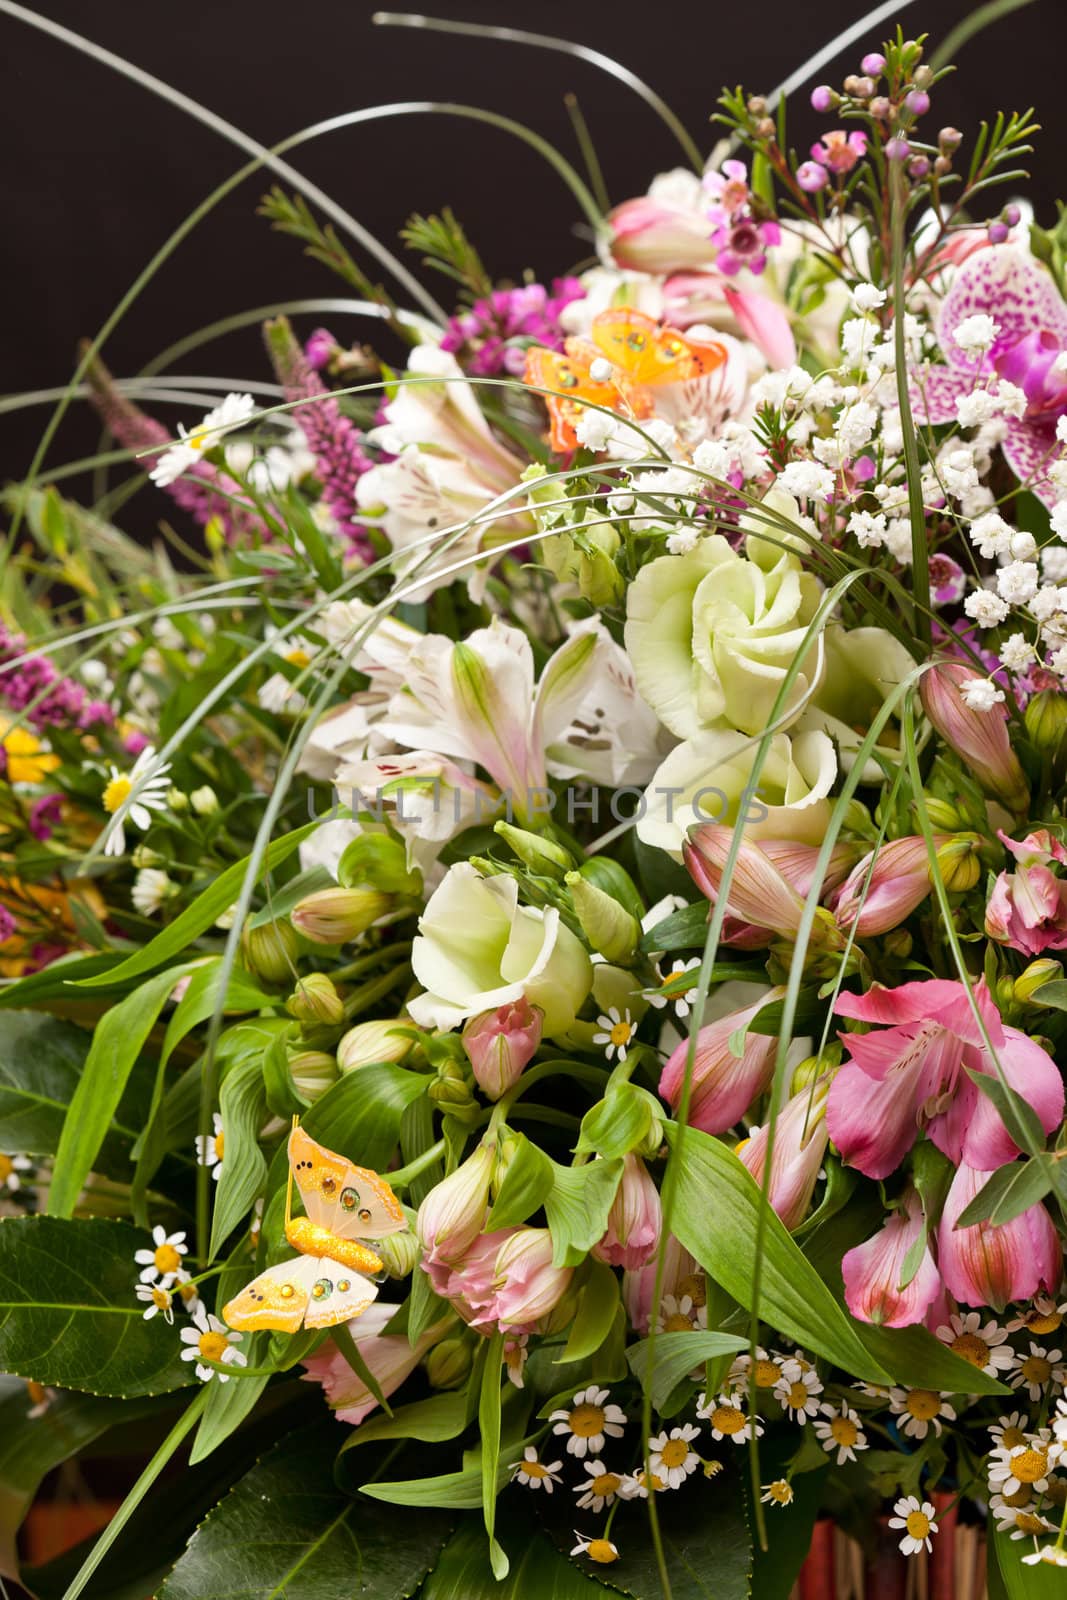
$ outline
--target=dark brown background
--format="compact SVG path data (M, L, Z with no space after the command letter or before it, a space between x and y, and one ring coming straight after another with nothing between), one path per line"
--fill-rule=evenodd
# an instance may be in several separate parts
M0 15L0 197L4 243L0 259L0 393L61 383L70 373L76 339L95 330L171 229L244 158L219 138L142 89L10 16ZM369 0L227 0L211 5L163 5L160 0L41 0L43 12L170 82L268 144L329 114L393 100L437 97L499 110L537 129L578 162L561 95L573 88L590 123L613 201L644 190L650 177L678 157L669 133L629 90L589 65L514 45L373 27ZM457 120L420 115L332 134L293 154L292 160L390 244L410 211L454 206L494 272L551 274L586 254L570 194L538 156L504 133ZM746 5L668 0L518 4L516 0L437 0L437 14L523 26L590 44L632 66L669 101L703 147L714 141L708 118L723 81L768 89L867 8L854 0L760 0ZM174 339L229 312L294 296L346 293L325 269L304 260L296 243L273 235L253 211L264 185L259 175L224 202L184 245L134 306L107 348L113 369L132 373ZM959 74L939 89L930 124L956 123L970 138L983 114L1036 104L1045 127L1031 164L1033 200L1047 220L1057 192L1065 192L1064 0L1035 0L963 48ZM0 417L0 480L25 472L46 410ZM186 366L241 379L267 375L254 330ZM972 8L967 0L917 0L899 13L906 31L939 39ZM94 447L97 434L84 417L67 425L53 460ZM827 124L808 110L806 93L795 97L792 133L801 146ZM818 76L837 82L883 34L885 23Z

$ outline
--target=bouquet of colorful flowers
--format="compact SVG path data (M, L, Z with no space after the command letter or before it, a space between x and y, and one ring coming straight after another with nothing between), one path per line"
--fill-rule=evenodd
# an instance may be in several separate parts
M92 340L76 379L109 431L91 507L68 500L41 462L5 494L8 557L0 590L0 1191L0 1572L17 1577L16 1530L45 1474L104 1440L144 1469L93 1549L22 1574L34 1594L375 1596L786 1597L823 1515L865 1546L887 1537L947 1597L956 1524L986 1526L991 1596L1067 1594L1067 1304L1060 1298L1067 1224L1063 1068L1067 1057L1067 222L1044 229L1016 193L1032 121L1000 114L970 139L936 122L941 60L901 33L810 98L827 129L808 153L790 148L784 100L724 93L718 146L611 209L591 152L587 177L550 152L589 224L596 256L552 283L496 283L453 214L411 218L404 239L457 297L452 315L380 244L373 250L419 300L409 311L372 283L343 239L345 212L308 201L273 151L263 213L358 293L335 313L377 318L387 356L278 309L262 328L273 376L254 395L165 370L212 335L192 336L135 379L114 378ZM133 492L158 497L161 536L145 549L115 524Z

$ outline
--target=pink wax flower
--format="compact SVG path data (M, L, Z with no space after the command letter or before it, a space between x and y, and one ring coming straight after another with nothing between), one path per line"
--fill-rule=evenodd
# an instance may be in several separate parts
M939 664L924 674L921 683L921 698L926 715L949 745L957 752L988 793L1014 813L1027 808L1029 792L1024 773L1011 745L1004 705L994 705L988 710L973 710L962 697L963 687L981 676L968 666L950 661Z
M1063 1252L1054 1223L1044 1205L1039 1202L1009 1222L998 1226L985 1221L963 1228L957 1227L958 1217L988 1182L992 1171L961 1164L947 1194L938 1234L938 1255L941 1274L947 1287L958 1302L977 1307L990 1306L999 1311L1011 1301L1028 1301L1041 1290L1055 1292L1062 1278Z
M774 1036L745 1032L742 1054L739 1058L731 1048L731 1038L747 1026L765 1004L783 996L784 989L770 990L751 1006L729 1013L698 1030L688 1122L708 1134L720 1134L734 1126L768 1085L773 1074L777 1041ZM682 1097L689 1044L686 1038L675 1048L664 1066L659 1083L659 1093L676 1112Z
M708 213L712 226L711 240L718 250L715 263L718 271L728 276L734 276L744 268L757 275L765 270L768 249L781 243L781 231L776 221L757 217L744 163L736 160L726 160L718 172L706 174L702 182L713 203Z
M448 1328L447 1320L438 1322L423 1333L413 1349L406 1334L384 1335L382 1331L400 1308L396 1305L377 1301L358 1319L346 1324L362 1357L387 1399L410 1375L426 1353ZM358 1425L378 1403L335 1345L328 1339L315 1353L304 1360L305 1380L319 1383L331 1408L339 1421Z
M807 1217L816 1181L825 1156L828 1138L825 1114L830 1080L827 1075L804 1087L784 1104L778 1116L771 1160L771 1176L767 1191L770 1204L787 1229L795 1229ZM769 1128L765 1126L754 1131L738 1150L739 1158L762 1187L766 1170Z
M867 152L867 135L859 130L848 132L838 129L829 131L811 147L811 156L814 161L835 175L843 176L852 170Z
M804 192L815 193L825 187L829 181L829 175L825 166L815 161L806 161L797 168L796 176L798 184Z
M1058 359L1067 348L1067 309L1049 272L1028 253L1008 242L976 250L962 265L941 305L937 332L944 362L912 367L913 403L921 419L933 425L956 421L957 401L991 377L1003 378L1023 389L1028 403L1022 418L1004 417L1001 450L1015 475L1051 506L1059 498L1048 476L1048 465L1059 454L1056 421L1067 413L1067 375ZM953 337L962 322L976 313L992 316L996 331L991 347L978 355L960 348Z
M664 1250L663 1293L680 1300L688 1294L695 1304L704 1288L704 1276L697 1262L672 1234L668 1234ZM644 1267L624 1272L622 1289L624 1302L631 1325L639 1333L647 1333L650 1322L657 1267L655 1255Z
M1052 863L1067 864L1067 849L1044 829L1033 831L1023 841L1014 841L1000 831L1000 839L1019 864L1014 873L1002 872L997 879L986 910L985 931L991 937L1028 956L1038 955L1047 949L1067 949L1067 880L1056 876Z
M470 1019L463 1028L462 1041L478 1083L488 1098L495 1101L516 1082L540 1044L544 1012L523 997Z
M858 863L842 886L834 904L835 917L839 926L861 938L879 935L897 927L929 895L931 887L929 856L925 839L920 836L910 836L882 844ZM946 835L934 840L938 846L950 842Z
M662 1213L659 1193L643 1160L631 1152L624 1157L623 1172L609 1216L607 1229L603 1237L593 1248L594 1256L612 1266L634 1271L644 1266L658 1246L662 1225Z
M851 1057L838 1072L830 1091L827 1119L830 1135L845 1162L873 1178L885 1178L898 1167L924 1125L931 1139L951 1160L990 1170L1014 1158L1018 1150L989 1098L980 1092L967 1073L995 1074L995 1066L962 984L937 979L904 984L892 990L875 985L865 995L841 994L835 1008L839 1015L882 1026L868 1034L840 1034ZM983 980L974 987L973 997L1008 1084L1031 1105L1047 1133L1060 1124L1064 1108L1064 1087L1058 1070L1048 1054L1018 1029L1004 1026Z
M909 1189L899 1209L893 1211L880 1229L871 1239L845 1253L842 1263L846 1302L852 1315L861 1321L889 1327L901 1327L923 1322L941 1289L941 1279L928 1246L924 1250L920 1267L905 1287L901 1283L904 1261L926 1227L921 1203L914 1189Z

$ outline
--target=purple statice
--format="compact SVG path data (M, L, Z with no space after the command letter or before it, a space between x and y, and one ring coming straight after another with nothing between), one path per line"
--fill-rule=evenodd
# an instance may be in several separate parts
M0 945L6 943L17 931L17 921L7 907L0 903Z
M582 283L572 276L553 280L551 290L536 282L515 288L495 290L488 298L477 300L469 310L450 319L440 348L456 355L470 375L485 377L523 374L526 348L531 344L562 351L565 335L560 318L565 307L586 294Z
M62 796L55 794L51 794L40 798L33 802L28 821L28 828L32 836L42 842L48 840L61 819L62 805Z
M234 479L207 461L198 461L165 487L165 492L202 527L214 522L222 527L229 542L245 537L267 542L271 533ZM142 411L121 393L107 368L98 360L94 360L87 373L91 399L103 422L118 442L130 451L140 453L168 445L173 437L163 425Z
M27 721L40 732L52 727L83 731L93 725L113 723L114 716L110 707L103 702L90 700L85 689L75 681L63 677L49 658L39 655L24 656L26 641L23 636L11 633L0 624L0 697L15 712L28 711Z

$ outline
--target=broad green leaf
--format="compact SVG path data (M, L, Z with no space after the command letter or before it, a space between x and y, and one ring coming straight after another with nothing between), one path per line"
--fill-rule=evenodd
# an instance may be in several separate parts
M34 1408L24 1379L0 1375L0 1576L18 1577L18 1561L14 1537L39 1485L48 1472L75 1455L116 1424L129 1422L157 1410L163 1402L152 1399L124 1401L66 1391L51 1397L44 1418L29 1415Z
M187 963L156 975L115 1005L98 1021L77 1089L73 1095L56 1154L47 1207L53 1216L70 1218L123 1095L132 1068L176 982L190 969Z
M579 1294L578 1307L565 1348L556 1363L586 1360L600 1349L612 1329L620 1303L619 1280L610 1267L601 1261L590 1259L588 1276Z
M255 1058L240 1061L227 1073L220 1090L220 1109L225 1138L225 1153L212 1216L210 1255L212 1260L229 1235L247 1213L264 1187L267 1175L267 1164L258 1143L258 1132L265 1118L266 1098L261 1065Z
M663 1121L662 1108L647 1091L626 1081L610 1089L604 1098L591 1107L582 1120L576 1154L595 1153L607 1158L623 1156L636 1147L649 1144L655 1127Z
M995 1568L1008 1600L1063 1600L1067 1579L1063 1569L1050 1564L1024 1564L1022 1557L1033 1553L1034 1546L1031 1540L1012 1541L1009 1534L996 1532L991 1519L987 1532L987 1552L991 1569ZM994 1591L992 1572L989 1587L991 1596ZM1051 1534L1046 1542L1051 1545L1056 1541Z
M553 1186L545 1201L545 1211L554 1246L553 1263L556 1267L580 1265L593 1245L603 1236L623 1168L622 1159L599 1159L577 1167L568 1167L553 1163L554 1173Z
M228 1381L224 1385L213 1381L208 1384L203 1411L189 1458L190 1465L194 1466L207 1459L245 1420L252 1412L270 1379L265 1376L242 1376L239 1381ZM267 1338L255 1333L244 1351L250 1366L256 1368L266 1364ZM220 1306L227 1301L221 1289L217 1301Z
M0 1009L32 1009L51 1010L50 1001L77 1000L78 990L71 986L83 979L97 978L104 996L111 974L126 958L122 949L86 955L71 954L59 958L39 971L25 976L0 989ZM113 986L117 994L123 987L120 983Z
M983 1187L959 1216L956 1227L966 1227L987 1220L994 1225L1004 1225L1043 1199L1053 1185L1050 1159L1043 1156L1020 1162L1009 1163L993 1172Z
M896 1382L906 1388L928 1388L947 1393L965 1393L1005 1395L1011 1392L1008 1386L955 1355L938 1339L921 1325L898 1329L880 1328L865 1324L854 1323L863 1344Z
M751 1311L753 1269L760 1212L764 1205L760 1189L744 1165L726 1145L698 1130L687 1128L684 1139L684 1160L681 1164L672 1227L680 1241L731 1297ZM856 1377L872 1383L885 1383L889 1376L861 1341L856 1327L773 1212L765 1215L759 1315L776 1329L822 1355ZM669 1142L676 1144L679 1129L668 1127Z
M666 1332L657 1334L653 1341L644 1340L627 1349L627 1361L634 1375L651 1394L653 1406L658 1410L681 1381L692 1370L721 1356L732 1355L748 1348L748 1338L716 1332L696 1330L692 1332Z
M410 1345L414 1348L422 1334L452 1310L447 1302L433 1292L427 1273L419 1266L412 1272L408 1322L408 1337Z
M126 1223L98 1218L71 1220L41 1215L0 1220L0 1369L48 1385L106 1396L133 1397L168 1392L195 1381L189 1363L181 1362L176 1332L159 1317L145 1323L143 1304L134 1297L135 1251L150 1245L150 1236Z
M1060 979L1048 982L1036 990L1030 997L1031 1002L1067 1012L1067 979Z
M262 1057L262 1068L266 1101L272 1114L287 1120L294 1115L302 1115L308 1107L309 1102L298 1092L292 1076L286 1044L289 1030L278 1032L268 1045ZM292 1031L296 1032L295 1024Z
M524 1222L542 1206L553 1186L555 1175L552 1160L522 1133L511 1133L508 1140L513 1141L506 1173L486 1224L486 1232L506 1228Z
M370 1482L361 1486L360 1493L367 1498L402 1506L437 1507L458 1510L480 1510L482 1506L482 1474L480 1466L447 1474L399 1480L395 1482ZM511 1467L500 1466L497 1477L497 1491L504 1487L511 1475ZM484 1561L486 1555L484 1534L479 1532Z
M555 1548L543 1534L525 1528L509 1544L513 1550L512 1571L502 1583L494 1578L489 1568L484 1537L469 1521L464 1523L446 1546L422 1590L420 1600L606 1600L610 1593L594 1577L586 1575Z
M793 1024L793 1037L815 1033L822 1027L826 1006L818 1000L818 987L803 987L799 994ZM769 1003L756 1014L748 1025L747 1032L776 1038L781 1031L784 1003L784 998Z
M449 1533L449 1518L426 1512L416 1519L339 1493L332 1477L338 1430L332 1419L285 1437L247 1474L206 1518L159 1592L160 1600L197 1600L224 1595L231 1600L336 1600L359 1594L360 1600L396 1600L413 1594L436 1559Z
M466 1391L435 1394L426 1399L395 1409L391 1417L379 1412L373 1414L351 1431L341 1448L341 1456L359 1446L385 1439L412 1439L427 1443L445 1442L461 1435L471 1420L471 1405Z
M244 858L226 869L171 923L146 944L109 971L82 979L79 986L84 989L125 982L150 972L188 950L189 946L215 924L217 918L238 899L248 868L248 859ZM321 824L316 820L272 842L265 851L260 876L283 863Z
M431 1078L388 1063L365 1066L346 1074L314 1103L303 1119L304 1128L315 1139L359 1164L380 1172L385 1171L398 1143L401 1118L405 1108L426 1092Z

